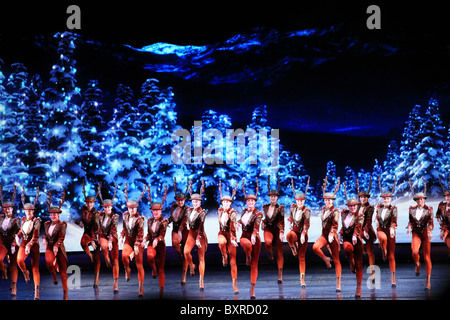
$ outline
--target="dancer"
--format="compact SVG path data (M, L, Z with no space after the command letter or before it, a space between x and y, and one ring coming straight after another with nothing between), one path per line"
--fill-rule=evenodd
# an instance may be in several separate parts
M441 177L439 177L442 190L446 201L444 202L440 202L436 213L436 218L440 226L440 236L439 234L440 239L444 241L448 249L448 255L450 258L450 235L449 231L450 227L450 189L444 190L444 187L441 181ZM449 187L450 185L450 177L449 179Z
M396 287L396 279L395 274L396 268L395 253L396 233L398 212L397 207L391 204L392 199L396 183L396 176L392 190L393 191L382 191L381 182L381 177L379 177L379 187L381 192L381 196L383 200L383 204L378 204L376 207L376 215L375 220L377 228L377 236L379 241L379 245L382 251L382 255L384 262L387 258L389 261L389 266L391 273L391 287Z
M433 218L433 207L425 205L425 200L427 199L426 192L426 181L423 177L424 188L424 192L415 193L410 178L409 182L412 193L417 204L416 206L410 206L409 211L409 222L407 226L407 235L412 237L411 247L412 251L412 255L415 265L415 270L416 276L420 276L420 262L419 249L422 248L424 261L425 261L426 277L426 281L425 290L431 290L431 272L432 266L430 254L431 247L432 233L434 227Z
M295 190L293 178L291 178L291 183L295 201L290 208L290 216L288 220L292 225L291 231L287 235L287 240L294 256L298 255L300 276L300 284L302 288L306 288L305 277L305 269L306 265L305 261L306 251L308 244L308 232L310 224L310 209L305 206L305 202L310 180L308 176L308 180L305 193L302 192L296 193Z
M279 190L279 179L277 174L277 190L270 190L270 176L269 174L267 184L269 198L271 203L262 205L265 218L262 222L262 228L264 236L264 244L267 251L269 260L274 260L272 245L275 245L277 256L278 278L278 283L281 284L283 279L282 275L283 273L283 266L284 262L283 251L284 223L284 206L277 203L277 201L280 195Z
M220 201L222 205L218 210L219 229L218 238L219 249L220 249L222 256L222 263L225 268L228 264L228 258L230 263L232 282L233 290L235 295L239 294L237 283L236 247L238 247L236 235L236 218L237 214L235 209L231 208L236 192L238 183L236 183L231 196L227 195L223 196L222 191L222 182L219 180L219 185Z
M336 279L336 292L341 292L341 266L339 256L340 245L337 237L339 217L339 210L333 206L333 202L336 198L335 196L339 189L340 181L339 177L333 193L331 192L326 192L326 187L328 183L326 175L322 188L325 205L321 210L322 234L316 241L313 246L313 250L326 264L327 268L331 268L330 258L325 256L321 248L328 245L330 250L335 267Z
M250 295L250 299L256 299L255 291L255 287L258 274L258 264L261 247L261 242L259 234L259 229L263 214L255 208L259 186L257 176L256 178L256 187L255 194L246 194L245 189L245 178L243 178L242 187L243 185L243 193L247 206L243 211L237 225L238 227L242 227L242 234L240 239L240 243L246 255L246 265L251 267L250 278L251 276Z
M343 245L345 253L350 264L350 268L353 273L356 273L356 277L357 283L355 297L360 299L361 295L361 287L363 275L362 263L363 257L363 245L361 239L364 216L362 213L358 213L357 207L359 201L355 198L347 199L346 182L344 182L344 191L348 209L343 210L341 214L342 222L342 227L339 234L339 238Z
M177 193L177 187L176 178L174 178L174 184L175 202L171 205L170 212L170 216L168 220L168 224L172 223L172 230L171 234L172 238L172 245L178 254L178 255L182 260L182 275L181 284L184 285L186 284L186 274L183 270L187 270L187 265L186 260L184 257L184 248L187 238L189 231L186 223L187 219L186 212L188 206L185 205L185 201L189 186L189 179L187 179L187 184L186 188L185 193Z
M371 272L372 281L375 281L374 276L375 271L373 267L375 264L375 257L373 249L376 239L376 235L372 225L372 219L374 211L374 208L369 202L372 181L371 177L370 179L368 191L359 191L359 182L356 178L356 188L358 193L358 197L360 201L358 208L358 212L364 215L363 230L363 239L366 245L365 246L366 252L368 256L369 262L369 266L372 267L372 273Z
M86 196L85 184L84 180L82 184L83 189L82 189L85 200L85 204L81 207L81 220L75 220L75 223L84 229L80 244L83 250L90 257L90 261L94 263L95 274L93 287L96 288L98 287L99 272L100 266L100 248L97 241L98 224L97 217L97 212L94 207L96 199L99 193L97 192L96 196ZM94 255L90 252L89 245L93 248Z
M11 280L10 290L11 292L11 296L15 297L17 293L17 281L18 277L17 262L18 247L16 241L16 235L19 231L20 227L20 217L15 217L14 210L14 204L16 196L16 187L14 184L13 192L10 201L3 201L3 190L1 193L2 209L6 214L0 218L0 269L3 279L7 280L7 269L4 264L4 260L8 254L10 264L9 264Z
M198 257L199 261L199 290L204 291L205 256L207 248L207 238L204 229L204 221L207 211L201 207L202 196L206 187L203 178L200 193L193 193L192 186L192 181L190 181L189 188L193 207L189 207L186 212L187 218L187 227L189 231L184 250L184 254L186 261L186 266L184 270L185 275L187 271L187 265L189 265L191 277L195 274L195 265L192 260L191 252L195 245L197 246Z
M118 231L117 231L119 220L119 215L112 212L112 209L117 189L117 184L115 184L115 190L112 199L107 199L103 200L101 192L101 183L99 186L99 196L103 206L103 210L98 212L98 236L100 248L107 266L109 269L111 266L111 261L112 259L113 282L113 293L118 294L119 261ZM96 269L96 276L97 280L100 270L100 264L98 264L98 269ZM111 258L110 260L109 253L111 251Z
M39 300L40 297L39 292L40 279L39 264L40 255L39 246L39 238L41 222L40 218L34 216L35 207L39 197L39 188L37 188L36 195L33 203L25 203L25 191L23 186L22 188L22 202L25 212L25 217L22 218L20 229L16 237L16 243L19 243L20 239L22 239L19 249L17 259L17 263L23 274L26 282L29 283L30 279L30 274L26 267L25 260L30 254L33 277L33 280L35 288L34 300Z
M131 270L129 266L134 257L136 260L136 265L138 272L139 292L138 297L143 297L144 293L143 282L144 284L145 273L143 265L143 250L141 247L144 235L144 228L145 218L138 213L137 208L146 190L146 186L145 185L141 195L137 201L128 199L128 190L127 183L125 183L124 192L128 211L123 213L123 229L119 239L119 241L124 241L122 252L122 260L125 271L125 277L126 281L130 281L130 276Z
M63 291L63 300L68 300L68 277L67 272L68 260L64 245L64 241L66 233L67 223L60 220L61 207L65 201L66 192L63 188L62 198L58 206L52 206L52 193L50 189L47 194L48 198L47 203L49 212L50 220L44 223L44 229L43 246L46 248L45 253L45 259L47 268L51 274L54 284L58 285L57 272L60 273Z
M165 281L165 274L164 270L166 250L166 246L164 238L166 233L166 229L168 224L167 220L162 218L161 214L167 194L167 186L165 186L165 191L161 203L157 202L152 202L152 199L150 186L147 186L148 190L149 200L153 216L154 217L148 219L148 231L147 235L142 243L142 250L144 250L146 242L150 243L147 248L147 259L152 269L152 275L154 279L158 273L159 289L160 287L159 297L162 298L163 296Z

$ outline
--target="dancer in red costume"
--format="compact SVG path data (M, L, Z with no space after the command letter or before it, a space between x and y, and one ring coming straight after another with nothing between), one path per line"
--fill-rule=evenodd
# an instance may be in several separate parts
M182 260L182 275L181 284L184 285L186 284L186 272L183 271L187 269L187 264L186 260L184 256L184 249L187 238L189 231L187 227L186 221L187 221L186 211L189 207L185 203L186 197L189 187L189 179L187 179L187 184L186 189L184 193L177 193L177 185L176 178L174 178L174 184L175 202L171 205L170 212L170 216L168 220L168 224L172 223L172 245L178 254L178 255Z
M64 244L67 226L66 222L59 219L62 210L61 209L62 205L65 201L65 190L63 190L62 197L59 206L52 206L52 192L49 190L47 194L48 196L47 204L49 209L50 221L45 222L44 227L44 232L43 245L46 249L45 254L45 259L47 268L51 273L54 284L58 285L57 272L60 273L63 291L63 299L68 301L68 277L67 272L68 260Z
M235 209L231 208L237 189L237 181L231 196L226 195L222 196L222 182L219 180L219 185L220 201L223 205L218 210L219 229L218 238L219 248L222 255L222 263L225 268L230 262L230 264L233 290L235 295L239 294L237 282L236 246L237 248L236 227L237 213Z
M138 283L139 281L138 297L143 297L144 293L144 289L143 287L145 275L143 264L143 250L141 246L144 235L144 228L145 218L138 213L137 209L140 201L144 195L146 189L145 185L140 197L139 197L138 201L128 199L128 190L127 183L125 184L124 192L128 211L123 213L123 229L120 236L119 241L124 241L122 252L122 261L124 266L126 282L130 280L130 275L131 271L130 266L130 262L135 258L137 270L138 270Z
M316 241L313 246L313 250L325 263L328 268L331 268L331 259L324 254L321 248L327 245L331 251L332 258L335 266L336 280L336 292L341 292L341 266L339 258L339 253L340 247L337 235L338 231L339 214L339 210L333 206L333 202L336 198L335 196L339 189L340 181L339 177L334 192L326 192L326 187L328 183L326 176L322 189L325 205L321 210L320 216L322 223L322 234Z
M440 202L436 213L436 218L440 226L440 233L439 238L444 241L447 247L448 251L448 255L450 258L450 231L449 233L450 227L450 189L444 190L441 180L440 176L441 187L446 201L444 202ZM449 187L450 185L450 177L449 179Z
M344 182L345 197L347 202L348 209L343 210L341 214L342 222L342 227L339 234L339 238L343 245L344 250L348 260L350 263L350 268L353 273L356 273L356 277L357 283L355 297L360 299L361 295L361 287L363 275L362 261L363 259L363 244L361 240L362 231L362 227L365 216L357 211L358 201L356 198L347 199L346 182Z
M369 262L369 266L375 266L375 257L373 249L376 239L376 235L372 225L372 220L374 212L374 208L369 202L371 187L372 183L372 179L370 178L369 188L368 191L359 191L359 182L356 178L356 187L358 194L358 198L360 202L358 206L358 212L364 215L363 230L363 236L362 238L366 244L365 246L366 252L368 256ZM372 269L371 278L372 276L372 281L375 281L374 276L375 269Z
M187 227L189 231L184 250L184 254L186 261L186 269L184 269L184 275L187 271L187 265L189 265L191 277L195 274L195 265L192 258L191 252L195 245L197 248L199 263L199 290L204 291L205 256L207 248L207 237L204 228L204 221L207 211L201 208L202 196L205 189L205 184L203 178L200 193L193 193L192 186L192 181L190 181L190 195L193 207L189 207L186 212L187 218Z
M240 239L240 243L246 255L246 265L251 267L250 277L251 282L250 289L250 299L256 299L255 291L255 287L258 274L258 264L261 247L261 242L259 234L259 229L263 214L255 208L259 186L257 176L256 178L256 189L255 194L246 194L245 189L245 178L243 178L243 193L247 206L243 211L239 220L237 226L242 228L242 234Z
M41 222L40 218L34 216L35 207L39 197L39 188L37 188L36 195L33 203L25 203L25 191L22 186L22 202L25 212L25 217L22 218L20 229L16 237L16 243L19 243L20 239L22 239L20 245L17 258L17 263L24 275L25 280L28 284L30 280L30 274L26 267L25 260L30 255L35 291L34 300L39 300L39 290L40 282L39 261L40 256L39 245L39 238Z
M310 209L305 206L305 202L310 180L308 176L308 180L305 193L302 192L296 193L295 190L293 178L291 178L291 183L295 201L290 208L290 216L288 220L291 225L291 230L287 235L287 240L294 256L298 255L300 276L300 284L302 288L306 288L305 277L305 271L306 265L305 261L306 251L308 244L308 232L310 224Z
M381 196L383 200L383 204L378 204L375 210L376 214L375 221L377 228L377 236L379 241L379 245L382 251L382 256L384 261L388 258L391 275L391 287L396 287L396 279L395 274L396 268L395 253L396 233L398 212L397 207L391 204L392 199L396 183L396 178L395 176L394 185L391 191L382 191ZM380 178L379 179L379 185L380 191L382 190Z
M15 217L14 210L14 204L16 196L16 186L14 185L13 193L9 201L3 201L3 190L1 186L2 211L6 214L0 217L0 269L3 279L7 280L7 269L4 263L4 259L9 255L11 283L10 290L13 297L17 295L17 281L18 277L17 262L18 247L16 241L16 235L19 231L20 227L20 217Z
M88 255L90 259L94 264L95 275L93 287L98 288L99 273L100 267L100 248L97 240L98 224L97 216L98 212L94 208L98 192L95 197L93 196L86 196L85 183L83 180L83 194L85 199L85 203L81 209L81 220L75 220L76 224L83 228L83 234L81 239L80 244L84 252ZM90 251L89 246L93 248L94 256Z
M283 279L283 266L284 262L283 251L284 225L284 206L277 203L278 198L280 197L279 186L279 179L277 174L277 190L270 190L270 176L269 174L267 184L268 194L270 198L270 203L262 205L265 218L262 222L262 228L264 236L264 244L267 251L269 260L274 260L272 245L273 246L274 244L277 256L278 278L278 283L281 284Z
M409 182L412 193L417 204L416 206L410 206L409 211L409 222L407 228L407 235L412 237L411 247L412 251L412 255L415 265L415 270L416 276L420 276L420 258L419 251L422 247L424 262L425 260L426 280L425 290L431 290L431 271L432 267L431 258L431 248L432 232L434 227L433 218L433 207L425 205L425 200L427 199L426 192L426 182L423 177L424 188L424 192L414 193L413 185L409 179Z
M167 188L165 185L165 191L161 203L157 202L152 202L151 190L150 186L147 186L148 190L149 200L153 216L154 217L148 219L148 231L147 235L142 243L142 249L144 250L146 242L148 243L147 252L147 258L152 270L152 275L154 279L158 274L159 289L160 287L159 298L163 297L165 282L165 274L164 270L166 250L166 245L164 239L168 222L165 218L164 220L161 215L167 194Z
M113 276L113 289L114 295L118 293L119 262L118 230L119 215L112 212L117 188L117 183L116 185L112 199L103 199L101 192L101 183L99 186L99 196L103 206L103 210L98 212L98 241L105 261L108 268L112 266ZM99 274L100 268L96 269L96 273ZM111 252L111 260L110 256L109 252ZM98 264L99 268L100 264Z

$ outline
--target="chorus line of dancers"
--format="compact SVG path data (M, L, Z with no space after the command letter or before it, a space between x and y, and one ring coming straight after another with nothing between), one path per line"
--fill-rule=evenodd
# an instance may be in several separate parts
M98 287L102 253L106 265L112 268L114 293L118 293L119 261L119 243L123 242L122 259L126 282L131 278L130 261L135 260L138 276L138 297L144 296L144 250L147 245L146 253L153 277L158 279L161 298L164 292L165 278L164 268L166 248L164 237L168 226L172 224L172 244L182 261L181 285L185 285L188 268L191 276L195 275L196 266L193 262L191 252L196 245L198 254L199 290L204 292L205 258L208 244L204 223L207 211L201 207L205 185L202 178L200 192L193 193L192 182L188 180L185 193L179 192L174 178L175 201L170 208L170 217L164 220L162 213L167 194L166 186L160 203L152 200L151 187L146 184L138 200L129 199L127 183L124 188L127 211L123 213L123 231L118 235L119 215L112 212L117 188L117 183L111 199L102 199L101 183L95 196L86 195L84 183L83 188L85 203L81 209L81 220L75 222L84 229L80 244L95 266L94 288ZM369 204L371 181L368 191L360 190L356 179L357 195L351 198L347 198L346 181L343 185L347 208L340 212L333 204L340 186L339 178L332 192L327 192L328 179L325 177L322 188L324 205L320 212L322 235L313 243L313 250L324 262L327 268L331 268L333 261L336 277L336 293L341 291L341 266L339 255L341 242L352 272L356 274L356 297L360 297L363 272L362 266L364 246L371 266L375 265L374 242L378 238L383 258L389 261L392 288L396 286L395 267L395 245L398 211L391 203L395 189L395 181L391 190L381 192L382 203L373 206ZM218 241L224 267L230 264L233 294L238 294L236 251L239 244L245 253L246 265L250 267L250 299L256 299L255 289L258 273L258 262L261 250L260 227L263 231L264 243L270 260L274 259L273 252L275 248L278 271L278 284L283 282L283 258L282 245L285 231L284 206L277 203L280 196L278 175L276 189L270 189L270 175L267 182L271 202L263 205L261 213L255 206L258 199L259 184L257 177L255 193L247 193L245 187L245 177L242 181L242 189L246 204L238 220L238 213L232 206L237 190L237 181L231 195L222 195L222 181L218 185L221 205L218 211L219 234ZM39 300L39 244L41 219L33 215L39 196L39 188L33 203L25 203L25 191L22 187L22 202L25 213L24 218L15 217L14 210L16 191L15 186L10 200L3 200L3 189L0 185L2 212L0 216L0 272L3 279L7 279L7 270L4 260L8 257L11 281L11 296L17 295L18 266L23 273L26 283L30 282L30 273L27 269L25 259L30 256L33 280L35 287L34 299ZM42 244L45 249L45 262L54 284L58 284L57 272L60 274L63 291L63 299L68 299L67 256L64 245L67 223L59 219L66 195L64 190L57 206L52 204L52 193L49 189L46 202L50 220L45 222ZM431 290L431 265L430 251L433 225L433 208L425 204L426 198L426 181L424 180L424 192L415 192L409 180L414 201L418 204L409 208L409 221L407 227L407 235L412 237L411 246L416 275L420 274L419 248L422 248L425 263L426 279L425 290ZM291 179L294 202L290 207L289 223L291 228L286 238L293 255L298 257L301 288L305 288L306 265L305 261L311 210L305 206L309 184L309 177L305 192L296 192L293 179ZM445 191L441 181L441 186L446 201L440 202L435 215L441 229L440 238L444 240L450 254L450 187ZM152 216L147 221L147 234L144 238L145 218L138 213L137 208L147 190ZM103 210L94 209L97 197L101 199ZM375 213L376 232L372 226L372 218ZM331 259L322 250L325 246L331 254ZM185 205L189 193L192 206ZM242 233L238 241L236 231L240 229ZM383 190L379 179L379 188ZM339 231L339 219L342 227Z

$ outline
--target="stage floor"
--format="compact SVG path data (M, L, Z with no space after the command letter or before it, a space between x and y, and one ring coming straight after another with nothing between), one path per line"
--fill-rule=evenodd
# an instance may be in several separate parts
M335 292L335 279L334 266L329 270L315 255L309 246L306 258L306 288L301 288L299 280L298 260L291 255L289 248L284 248L285 263L282 284L277 284L277 269L275 260L269 262L264 246L261 253L258 278L255 291L257 300L355 300L356 276L350 271L348 262L341 250L342 277L340 294ZM425 292L425 270L423 261L420 276L415 276L413 263L410 257L410 248L406 245L398 246L396 274L397 288L392 288L390 282L390 272L388 262L383 262L377 248L376 252L376 263L380 270L379 288L372 289L368 283L369 273L366 273L368 265L366 254L364 258L364 270L361 300L424 300L448 298L450 283L450 258L447 257L446 248L442 246L434 246L432 253L433 266L431 280L431 292ZM166 282L163 299L168 300L218 300L237 301L249 299L250 279L250 268L245 265L245 258L242 253L238 253L238 279L239 295L233 295L230 271L230 266L223 267L217 245L209 245L206 258L205 287L204 293L199 291L198 282L198 268L194 277L187 276L187 285L181 285L181 270L180 261L171 247L167 248ZM130 282L125 281L123 267L120 259L119 294L113 294L113 284L112 271L104 266L103 260L98 290L93 288L94 274L93 267L85 253L70 253L69 264L79 270L78 277L76 272L69 274L69 300L138 300L138 285L137 272L133 261L131 265L132 269ZM10 280L0 281L0 300L32 300L34 295L34 286L32 280L28 285L24 281L23 275L20 271L17 286L17 297L11 297L9 289ZM54 286L41 254L40 270L41 274L40 300L62 300L62 288L59 276L59 284ZM158 279L152 279L150 265L145 261L144 299L159 299ZM196 253L193 260L197 264ZM30 271L29 259L27 265Z

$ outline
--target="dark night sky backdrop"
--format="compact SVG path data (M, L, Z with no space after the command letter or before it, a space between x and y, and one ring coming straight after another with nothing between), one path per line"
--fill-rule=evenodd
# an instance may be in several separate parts
M0 11L0 55L7 69L13 62L23 62L31 73L39 73L46 81L55 57L55 43L51 38L56 32L66 30L66 7L71 4L78 4L82 12L82 29L75 32L96 43L77 46L76 53L78 86L84 90L89 79L97 79L104 94L103 105L113 102L116 85L122 83L132 86L138 99L139 86L149 77L159 78L162 87L172 86L175 92L179 124L188 129L209 108L231 116L234 128L245 127L250 121L253 108L262 104L268 105L270 127L280 129L281 143L291 150L300 154L307 170L316 170L318 175L326 172L326 161L333 160L341 171L347 164L356 170L360 168L371 169L375 158L383 161L390 139L400 140L404 124L412 107L416 104L424 105L433 94L440 102L442 118L446 126L450 123L449 74L449 29L444 8L438 1L429 1L425 4L405 2L329 1L254 3L225 2L201 4L151 4L147 1L70 2L58 1L51 5L12 3ZM256 30L285 32L338 26L339 32L330 38L330 43L321 42L317 48L319 55L333 52L333 57L315 67L295 64L281 74L264 74L259 80L215 85L210 85L205 77L190 81L168 74L151 72L143 68L148 55L138 53L126 48L123 44L138 48L158 42L200 46L221 43L237 34L250 34ZM357 39L358 50L368 43L382 49L373 53L334 53L333 43L348 39ZM379 4L382 14L382 30L368 30L366 26L366 8L371 4ZM396 48L395 54L383 54L385 48ZM248 65L253 66L257 57L249 56ZM349 151L358 155L348 156Z

